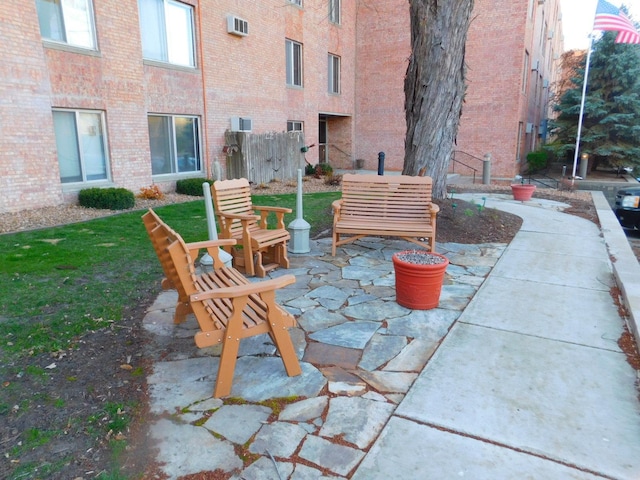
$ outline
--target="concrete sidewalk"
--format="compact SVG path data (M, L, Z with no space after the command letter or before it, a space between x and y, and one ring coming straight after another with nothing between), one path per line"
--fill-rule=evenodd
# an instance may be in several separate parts
M319 241L308 256L292 255L292 268L281 273L295 273L299 281L279 294L278 301L297 315L300 327L291 331L304 368L302 377L288 378L268 339L242 342L232 395L247 401L232 406L211 398L217 364L216 351L197 351L192 339L196 322L177 327L172 326L172 293L163 293L143 321L153 338L149 354L157 360L149 384L153 417L150 436L165 474L171 478L219 469L244 479L389 478L555 479L640 478L640 407L636 374L617 345L625 324L609 291L615 284L609 250L616 249L616 263L631 261L615 235L624 235L612 227L603 208L600 228L582 218L561 213L563 205L552 201L513 202L508 195L477 194L489 207L508 211L524 218L522 228L510 245L437 245L451 260L439 308L428 311L410 311L395 304L391 255L408 244L401 242L368 240L346 247L335 258L330 256L330 240ZM306 399L293 401L280 412L261 401L293 395ZM239 447L260 457L245 468L238 454ZM629 282L636 281L632 268L624 267Z

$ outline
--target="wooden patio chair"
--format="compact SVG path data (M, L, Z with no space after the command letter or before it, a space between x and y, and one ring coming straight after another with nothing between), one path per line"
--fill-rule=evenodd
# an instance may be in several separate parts
M220 238L237 240L237 247L222 247L232 255L234 267L250 276L264 277L268 271L278 267L289 268L289 260L287 256L287 243L290 239L290 235L284 224L284 214L293 212L288 208L252 205L251 190L250 185L247 179L218 180L214 182L211 189L215 212L220 228ZM274 213L276 220L275 228L267 228L267 221L270 213Z
M260 282L251 282L234 268L226 267L219 257L219 247L236 244L234 239L224 239L186 244L181 237L165 223L150 209L146 215L145 224L152 218L157 224L153 230L155 241L162 246L165 253L161 259L165 273L171 272L174 286L187 297L190 311L194 314L200 329L194 338L197 346L201 348L222 344L222 350L219 369L214 390L214 397L218 398L230 395L240 340L252 336L268 333L276 346L289 376L301 375L301 369L287 328L296 327L295 318L275 302L276 289L295 283L295 276L288 275ZM196 273L194 260L204 247L213 259L213 272Z

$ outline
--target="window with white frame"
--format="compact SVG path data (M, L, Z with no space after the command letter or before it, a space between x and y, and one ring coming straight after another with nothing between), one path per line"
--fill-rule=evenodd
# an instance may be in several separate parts
M182 66L195 67L193 12L193 7L173 0L138 0L143 53L145 59L168 63Z
M329 53L328 58L328 92L334 94L340 94L340 57Z
M301 121L294 120L291 120L287 121L287 132L296 131L303 131L303 122Z
M288 39L286 41L286 84L289 86L295 86L302 87L302 44Z
M109 179L104 118L103 112L97 111L67 110L53 110L53 119L61 183L91 182Z
M302 6L302 0L287 0L289 4L290 3L295 4L295 5Z
M152 168L152 175L175 174L201 172L199 121L198 117L188 116L154 115L148 115L148 122Z
M329 0L329 21L336 24L340 24L341 20L340 16L341 0Z
M73 46L96 50L96 44L92 5L90 0L36 0L36 5L41 35L44 39L67 44Z

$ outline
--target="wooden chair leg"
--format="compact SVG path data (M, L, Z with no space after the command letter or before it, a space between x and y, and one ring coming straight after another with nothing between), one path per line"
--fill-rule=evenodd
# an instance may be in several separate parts
M253 255L252 249L250 245L244 245L242 251L244 258L244 262L245 274L248 276L255 276L254 260Z
M188 314L192 313L192 309L190 304L188 301L184 302L179 301L176 306L174 317L174 324L179 324L185 321Z
M263 264L263 257L262 252L258 251L255 254L255 260L254 258L255 263L254 268L255 276L256 276L260 278L264 278L265 277L267 272Z
M290 264L287 254L287 246L286 241L276 246L276 256L277 258L276 262L282 267L288 269Z
M219 369L213 394L214 398L229 396L231 392L234 374L242 331L242 313L247 303L248 297L239 297L233 299L233 313L227 324L227 329L220 359Z
M281 313L275 305L275 291L263 292L261 296L268 306L268 310L270 330L270 336L274 342L284 364L288 376L296 376L302 373L300 365L289 333Z

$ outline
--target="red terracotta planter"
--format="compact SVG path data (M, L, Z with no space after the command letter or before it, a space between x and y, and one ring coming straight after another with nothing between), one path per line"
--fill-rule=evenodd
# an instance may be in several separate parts
M530 184L512 184L511 186L514 199L518 201L527 201L531 200L533 194L536 188L536 185Z
M407 308L421 310L433 309L438 306L445 271L449 264L449 260L443 255L423 250L409 250L396 253L392 257L396 280L396 299L397 303ZM416 262L408 261L402 259L407 253L416 258ZM432 260L420 258L422 256L431 256Z

